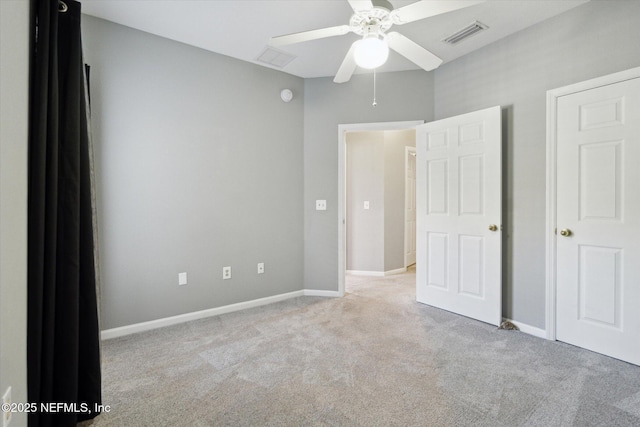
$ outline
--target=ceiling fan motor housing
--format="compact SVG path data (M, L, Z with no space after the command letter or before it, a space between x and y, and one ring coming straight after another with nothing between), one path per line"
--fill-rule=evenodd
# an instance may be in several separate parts
M373 0L372 3L374 7L370 9L356 11L350 20L351 31L358 35L363 36L371 33L371 29L375 28L379 34L382 34L390 28L393 24L390 14L393 9L393 7L389 1L385 0Z

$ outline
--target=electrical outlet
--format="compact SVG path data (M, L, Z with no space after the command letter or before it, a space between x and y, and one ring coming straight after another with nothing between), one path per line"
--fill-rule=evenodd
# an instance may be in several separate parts
M178 276L179 286L187 285L187 273L185 272L181 273L180 272Z
M370 208L370 202L368 201L364 201L364 208L365 210L369 210Z
M225 266L227 267L223 267L223 280L231 279L231 266Z
M9 410L5 411L3 408L2 415L2 426L4 427L8 427L11 421L12 416L12 412ZM2 397L2 402L4 408L5 404L10 406L12 402L11 391L11 386L9 386L5 392Z
M258 263L257 266L257 273L259 274L263 274L265 271L264 263Z
M316 210L327 210L327 204L326 200L316 200Z

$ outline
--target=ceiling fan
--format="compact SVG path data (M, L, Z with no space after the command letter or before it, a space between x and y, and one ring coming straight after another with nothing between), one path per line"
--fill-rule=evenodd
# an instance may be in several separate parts
M480 3L485 0L475 0L419 1L397 9L387 0L347 0L355 13L350 18L349 24L279 36L272 37L269 44L275 47L329 37L344 35L351 32L363 37L351 46L344 59L334 79L336 83L348 82L357 66L369 69L374 69L386 62L390 48L416 64L428 72L436 68L443 62L440 58L398 32L386 32L394 25L401 25Z

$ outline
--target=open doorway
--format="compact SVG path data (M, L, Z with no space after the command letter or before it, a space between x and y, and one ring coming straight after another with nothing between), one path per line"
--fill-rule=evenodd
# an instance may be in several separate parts
M345 276L347 269L347 212L349 204L347 198L347 146L348 134L356 132L384 132L413 129L424 121L406 121L404 122L391 122L356 124L339 125L339 178L339 205L338 226L339 258L338 262L339 280L339 295L343 296L345 292ZM404 239L406 235L404 228L406 223L405 212L405 190L398 195L394 195L400 199L400 223L402 228L400 232L401 246L399 263L402 271L406 268L405 259L406 255ZM403 146L400 154L401 158L402 180L405 180L405 150ZM357 203L362 210L366 210L366 200L351 200L351 203ZM384 275L387 268L378 269L380 275ZM370 202L369 211L373 207Z

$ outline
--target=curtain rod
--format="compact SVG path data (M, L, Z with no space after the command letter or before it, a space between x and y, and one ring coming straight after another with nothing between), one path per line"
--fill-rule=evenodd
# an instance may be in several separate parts
M60 0L58 2L58 11L63 13L66 12L67 12L68 8L67 4L64 1Z

